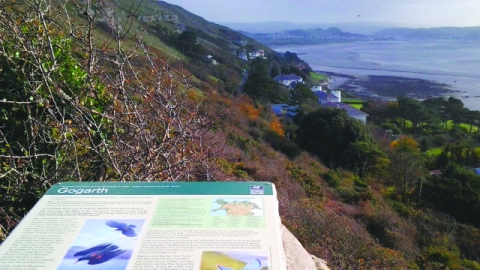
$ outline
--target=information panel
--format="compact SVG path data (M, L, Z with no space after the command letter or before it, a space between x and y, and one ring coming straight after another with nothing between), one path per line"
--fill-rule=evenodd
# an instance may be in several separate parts
M67 182L55 185L45 194L0 247L0 269L62 270L79 269L131 270L159 269L164 270L266 270L285 269L280 231L280 221L274 184L263 182Z

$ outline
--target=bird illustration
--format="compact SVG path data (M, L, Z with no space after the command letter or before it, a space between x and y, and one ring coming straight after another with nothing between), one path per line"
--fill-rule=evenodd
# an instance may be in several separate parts
M137 226L130 224L132 225L127 225L126 223L122 223L115 221L111 220L106 222L106 225L110 227L117 228L115 231L121 231L123 235L127 236L128 237L133 237L137 236L137 235L134 229Z
M77 257L81 255L75 263L82 261L87 260L89 265L93 265L103 263L110 260L119 255L127 251L118 249L118 246L106 243L105 244L101 244L85 250L77 252L73 256Z
M239 270L259 270L262 268L262 264L260 260L261 259L255 258L250 261L241 269ZM233 269L228 267L217 265L218 269L221 270L235 270Z

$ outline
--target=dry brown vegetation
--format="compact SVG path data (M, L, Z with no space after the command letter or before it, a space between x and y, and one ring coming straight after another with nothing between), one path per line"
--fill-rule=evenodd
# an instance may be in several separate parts
M11 0L0 3L0 90L2 94L0 136L0 188L2 195L0 214L0 240L4 239L49 186L60 181L267 181L276 184L282 221L312 254L327 260L331 269L478 269L480 234L477 228L456 223L453 218L424 208L411 200L414 183L407 179L395 189L389 170L403 170L384 156L377 166L362 177L341 168L329 169L314 156L305 152L297 153L297 148L279 148L293 142L286 137L287 123L276 118L268 107L242 95L232 95L232 84L240 79L239 73L225 67L214 72L230 77L232 81L215 79L209 69L188 61L164 59L168 54L156 54L161 50L146 45L141 36L120 31L107 6L98 6L97 13L92 13L94 1L79 2L50 0L18 1ZM63 12L73 7L83 10L78 17L69 17ZM98 29L96 16L103 18L103 28L110 30L108 35ZM122 29L128 29L134 18L124 21ZM382 147L394 153L386 142Z

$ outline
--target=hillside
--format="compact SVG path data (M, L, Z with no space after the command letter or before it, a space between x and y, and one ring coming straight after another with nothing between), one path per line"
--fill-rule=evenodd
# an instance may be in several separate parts
M326 260L332 269L480 269L480 233L479 227L480 188L477 176L467 169L480 161L478 126L480 113L464 109L460 100L439 98L422 102L404 97L391 102L365 102L361 104L370 115L370 125L364 125L352 118L343 110L319 108L318 98L308 87L324 82L326 77L310 75L310 67L293 53L279 54L246 36L222 26L210 23L180 7L161 2L102 1L68 2L53 0L39 5L29 1L0 5L0 162L0 239L4 239L51 185L63 181L267 181L276 184L282 222L311 254ZM285 103L295 108L295 118L280 117L271 111L271 103ZM284 85L275 80L281 74L288 74L304 83ZM345 35L355 38L336 29L311 30L319 35ZM439 179L430 177L429 170L439 170L444 177Z
M221 24L238 31L243 31L251 33L273 33L291 30L303 30L319 28L326 29L333 27L336 27L342 29L342 31L364 35L370 35L381 30L389 28L397 28L401 26L397 24L387 23L361 22L339 23L295 23L283 21L272 21L270 22L240 23L234 22L221 22Z
M345 32L336 27L331 27L327 29L316 28L307 30L292 30L270 33L252 33L242 32L246 35L262 43L269 45L301 44L315 44L339 42L347 42L364 40L368 40L367 36Z

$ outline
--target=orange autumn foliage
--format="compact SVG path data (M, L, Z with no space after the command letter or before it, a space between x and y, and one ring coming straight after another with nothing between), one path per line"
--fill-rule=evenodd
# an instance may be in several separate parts
M252 105L245 102L241 102L239 105L241 111L245 113L249 120L254 120L258 119L259 115L259 110L257 109Z
M285 131L282 124L277 117L275 117L271 120L270 125L270 129L276 133L278 135L283 138L285 137Z
M417 149L418 147L418 142L413 138L408 136L404 136L400 138L392 142L391 141L390 147L393 149L406 147L412 149Z

